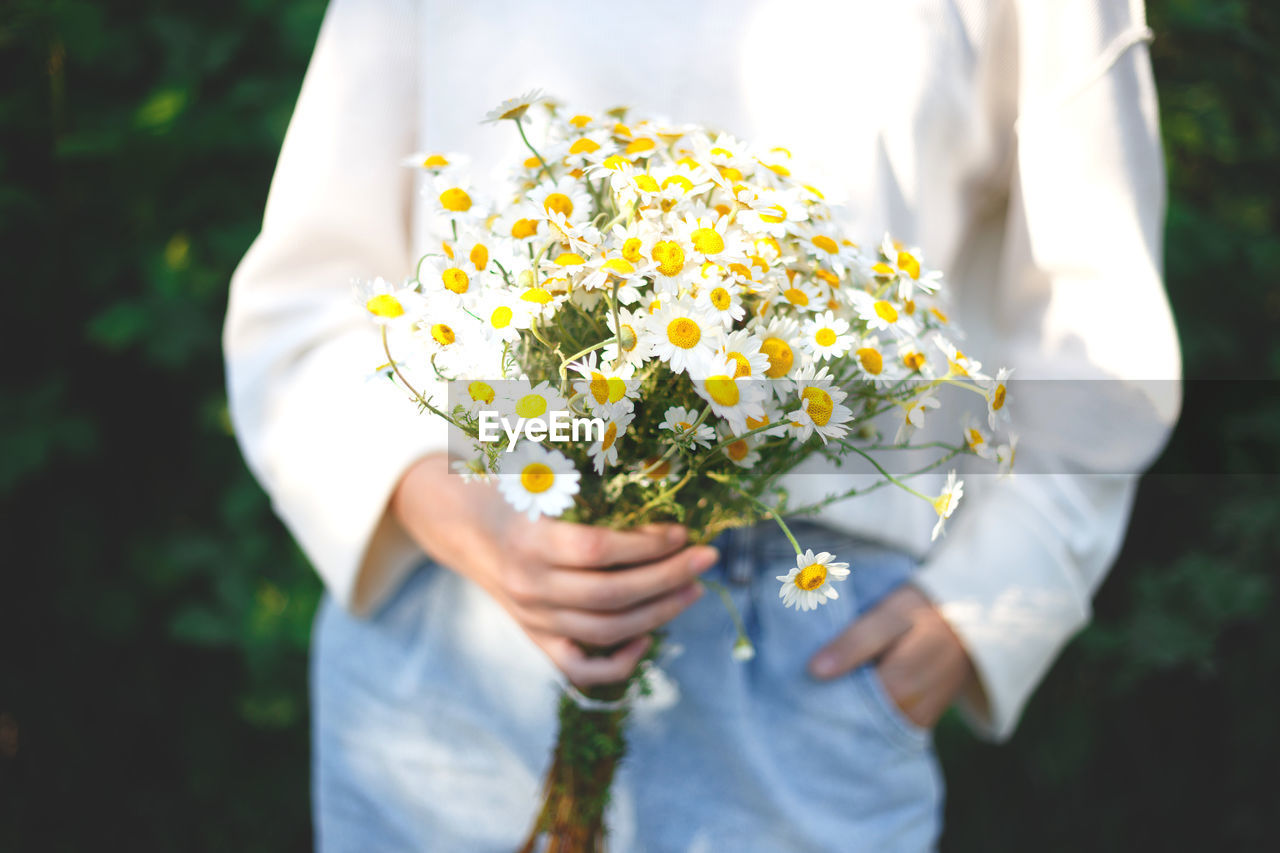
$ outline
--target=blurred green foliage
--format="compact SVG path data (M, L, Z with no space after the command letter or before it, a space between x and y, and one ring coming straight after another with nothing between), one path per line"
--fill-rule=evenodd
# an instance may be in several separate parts
M154 0L9 0L0 6L0 228L8 273L0 412L0 526L6 546L0 585L0 850L72 850L119 844L142 850L303 850L309 846L305 652L319 586L241 463L228 429L218 338L230 272L256 233L272 168L323 10L322 0L234 0L210 5ZM1273 619L1280 527L1278 478L1253 473L1280 470L1280 404L1261 382L1227 382L1227 391L1202 400L1193 386L1176 440L1142 488L1128 545L1097 601L1095 623L1068 650L1039 693L1010 746L976 743L949 717L938 734L950 785L946 847L957 850L1257 849L1265 845L1280 801L1275 764L1280 631ZM1190 377L1280 380L1280 253L1273 188L1280 185L1280 10L1267 1L1167 0L1150 8L1171 188L1166 269ZM1187 476L1214 467L1230 476Z

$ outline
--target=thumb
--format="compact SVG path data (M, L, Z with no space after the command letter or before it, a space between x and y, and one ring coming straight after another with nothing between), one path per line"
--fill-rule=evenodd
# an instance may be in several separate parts
M809 661L809 672L815 677L821 679L831 679L845 674L880 655L910 628L910 621L900 614L881 605L873 609L856 620L838 636L819 651Z

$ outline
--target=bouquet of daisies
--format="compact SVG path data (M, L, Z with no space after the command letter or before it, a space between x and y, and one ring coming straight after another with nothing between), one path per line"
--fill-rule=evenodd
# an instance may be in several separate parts
M835 596L850 567L831 554L804 549L782 519L888 484L927 501L937 513L936 538L960 501L963 486L952 470L938 495L912 488L910 479L968 452L1011 466L1015 441L997 445L993 432L1006 420L1007 369L991 377L958 348L942 300L942 276L924 266L920 252L886 237L880 245L859 246L844 232L821 190L794 173L787 149L756 147L704 128L653 121L620 109L601 114L573 114L535 92L502 104L487 120L513 124L529 154L513 166L509 188L496 200L485 199L457 154L421 151L405 164L424 171L438 229L413 278L398 285L380 279L357 284L359 302L382 328L387 372L425 411L449 422L455 470L469 478L494 482L512 506L528 514L617 527L679 520L705 542L726 529L770 518L782 525L796 550L796 565L779 578L780 605L812 610ZM560 706L560 735L547 778L546 797L525 849L586 850L599 848L609 783L623 750L627 703L645 688L643 665L627 682L581 691L568 686ZM953 444L930 442L937 456L918 470L891 475L879 455L906 446L933 410L945 385L967 388L985 399L987 428L972 420ZM788 507L778 479L815 454L835 461L860 456L880 474L877 482L806 507ZM733 656L749 660L752 646L731 609L739 633ZM893 439L885 439L877 425L896 419ZM538 144L531 143L525 125L541 127Z

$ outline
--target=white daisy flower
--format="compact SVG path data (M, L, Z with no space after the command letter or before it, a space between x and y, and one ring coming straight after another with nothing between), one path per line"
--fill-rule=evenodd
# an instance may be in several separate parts
M416 152L401 159L400 164L407 167L422 169L434 175L446 169L457 168L466 169L467 159L462 155L450 153L424 150Z
M647 334L654 356L666 362L673 373L683 373L699 361L712 355L718 347L723 336L723 328L719 321L710 317L691 300L684 298L664 300L648 325Z
M963 481L958 481L956 471L952 470L948 474L946 483L942 491L937 498L933 499L933 506L938 516L938 520L932 531L931 540L935 540L944 530L945 521L953 514L958 505L963 494Z
M941 283L941 272L922 268L919 249L909 249L893 240L886 234L879 249L883 258L870 267L874 274L895 279L897 283L897 296L900 301L910 300L917 289L930 294L937 291Z
M775 577L782 584L778 594L786 607L794 607L803 611L815 610L819 606L840 597L832 582L846 579L849 573L848 563L836 562L833 554L826 552L815 553L807 549L803 554L797 554L797 565L785 575Z
M433 255L423 259L418 269L418 275L424 291L434 304L442 303L456 309L470 308L479 301L483 288L481 276L467 259L459 262L445 255Z
M735 465L744 469L750 469L759 462L761 456L757 448L759 441L759 436L738 437L726 427L722 427L719 432L720 442L725 444L720 451Z
M590 218L591 204L590 197L581 182L565 175L553 183L543 182L528 192L527 199L543 219L549 218L552 213L560 213L570 225L584 225Z
M617 368L627 365L634 369L643 364L650 356L650 339L646 332L651 318L643 311L633 312L624 308L618 311L618 327L615 329L613 313L609 311L606 320L611 336L617 339L615 343L607 344L601 352L602 363Z
M1008 443L997 447L995 451L995 457L998 467L999 474L1003 476L1007 476L1011 475L1015 461L1018 438L1017 434L1010 434Z
M709 426L705 424L699 424L695 429L694 425L698 418L697 414L683 407L674 406L667 409L663 421L659 426L662 429L671 431L681 443L687 442L702 448L708 447L715 438L715 431Z
M521 330L528 329L531 325L534 306L522 299L516 292L490 288L486 292L483 300L475 305L472 310L482 319L482 326L487 338L492 341L500 341L511 344L519 342Z
M573 383L574 393L582 395L587 407L595 414L606 416L632 411L634 404L632 397L639 391L639 381L634 379L634 367L624 361L616 366L607 358L601 359L598 351L589 354L586 358L570 365L570 369L583 378Z
M739 329L730 332L725 336L718 353L732 362L735 366L733 375L738 378L750 378L763 379L770 366L769 358L762 349L763 337L749 329Z
M963 434L965 442L970 451L982 458L989 459L994 457L995 449L991 443L991 437L977 425L973 418L972 414L967 414L965 420Z
M353 293L356 300L377 325L393 327L407 326L419 317L426 308L426 302L411 284L396 285L381 277L370 280L358 280L353 283Z
M537 418L548 419L552 412L569 410L568 402L549 381L543 381L533 384L526 380L513 380L502 383L495 404L499 413L507 416L512 415L525 420Z
M711 315L719 318L726 329L731 327L745 316L745 307L742 302L738 285L729 280L704 282L700 287L696 301Z
M914 321L905 311L903 305L895 305L891 300L876 298L874 295L861 290L852 290L849 295L850 304L859 318L865 322L869 331L889 331L901 337L910 337L915 335L917 327Z
M523 122L530 107L539 102L545 100L541 89L533 89L517 97L504 100L499 106L486 113L482 123L494 123L504 120Z
M499 490L503 496L517 511L524 512L532 521L541 516L558 517L571 506L580 486L580 474L569 459L561 453L534 443L522 443L518 449L501 460L501 470L497 476Z
M837 318L832 311L825 311L804 322L802 332L803 345L808 353L818 361L841 357L847 353L854 342L854 338L850 333L849 323L844 318Z
M783 300L802 312L813 312L825 308L826 301L822 293L814 282L798 274L793 275L791 270L779 285L779 293Z
M878 338L873 335L857 343L852 353L856 357L861 377L870 380L879 388L897 381L906 375L905 369L895 362L885 358L885 351Z
M1010 419L1007 405L1007 382L1013 371L1003 367L998 370L996 378L985 380L980 383L987 392L988 414L988 423L991 429L996 429L998 423L1008 423Z
M650 248L650 256L657 266L653 273L655 290L662 294L676 295L686 286L694 272L698 270L698 265L691 260L692 246L686 242L670 234L654 242Z
M811 368L804 370L796 378L797 394L802 408L787 415L793 426L793 433L799 442L804 442L816 431L825 444L828 438L839 438L847 432L847 424L853 417L852 410L842 404L847 394L842 389L835 387L825 367L815 371Z
M565 166L570 169L584 169L599 162L616 152L617 148L607 131L601 129L597 129L575 138L570 143L562 161Z
M925 423L925 414L930 409L938 409L941 404L931 391L927 391L918 397L909 400L902 404L903 412L903 419L894 440L894 444L903 444L909 441L914 432L924 427Z
M638 464L636 470L645 480L651 483L668 483L676 481L681 474L682 468L680 460L673 455L665 458L658 456L648 457Z
M759 333L761 340L761 349L767 358L769 363L764 375L768 378L777 380L791 377L802 365L802 358L797 349L799 345L799 326L793 319L774 316ZM775 387L780 391L784 390L783 384L775 382Z
M632 412L621 412L605 420L605 430L602 436L588 448L588 455L598 476L603 475L605 468L616 466L619 460L617 442L625 433L634 418Z
M745 431L747 418L759 418L764 416L763 402L768 392L762 380L746 378L735 378L737 364L722 356L717 356L690 370L694 391L710 405L713 413L727 423L730 429L736 433Z

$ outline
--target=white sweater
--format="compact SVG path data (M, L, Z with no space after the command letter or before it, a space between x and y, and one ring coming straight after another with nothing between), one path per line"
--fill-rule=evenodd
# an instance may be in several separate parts
M821 170L829 197L845 201L854 230L874 245L885 231L914 246L949 278L967 351L990 368L1012 365L1018 379L1112 379L1089 384L1019 383L1010 394L1023 473L1004 479L969 476L964 501L944 538L931 545L932 508L893 489L831 509L825 522L892 543L924 559L916 579L966 644L986 692L988 710L967 709L980 733L1008 737L1026 700L1064 642L1089 619L1090 599L1122 542L1138 472L1154 458L1179 410L1177 381L1180 371L1178 346L1160 275L1164 181L1141 0L647 0L643 2L335 0L329 10L279 159L261 232L233 279L224 339L231 413L247 461L336 599L365 614L387 595L419 555L386 508L388 497L410 463L445 446L443 426L369 375L380 360L377 337L349 296L352 277L405 278L424 249L420 197L400 158L421 148L468 153L476 165L506 163L518 153L510 126L480 126L478 118L504 98L541 86L578 111L626 103L651 114L720 127L748 141L783 145ZM792 477L797 500L850 480Z

